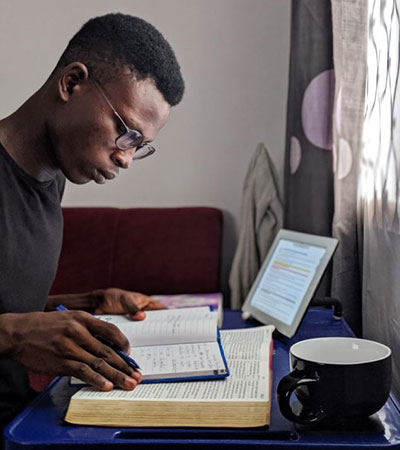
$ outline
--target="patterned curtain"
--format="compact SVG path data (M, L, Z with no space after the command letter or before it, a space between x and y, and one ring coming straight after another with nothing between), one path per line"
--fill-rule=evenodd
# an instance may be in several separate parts
M400 202L400 88L399 84L400 20L400 0L332 0L335 76L336 80L333 145L335 160L335 201L334 234L340 238L340 249L335 255L333 275L333 292L344 300L352 313L351 320L362 328L364 337L380 341L390 346L393 352L394 392L400 395Z
M339 245L334 257L332 284L332 294L339 298L344 305L345 317L357 335L361 335L361 278L360 273L362 249L362 223L357 211L359 198L358 185L362 132L364 121L366 69L366 55L368 18L367 11L368 0L357 1L349 0L332 0L335 80L336 78L333 129L333 135L335 202L335 211L333 223L333 233L339 240Z
M330 236L332 232L333 202L332 140L332 117L334 88L335 84L333 67L331 6L329 1L313 0L292 0L290 69L288 101L285 170L285 200L284 227L292 230ZM328 294L330 289L329 275L322 281L318 294Z

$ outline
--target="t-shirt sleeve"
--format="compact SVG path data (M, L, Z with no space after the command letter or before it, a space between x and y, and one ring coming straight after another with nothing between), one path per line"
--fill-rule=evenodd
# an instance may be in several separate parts
M56 177L59 195L60 201L60 203L63 197L65 188L66 180L65 176L63 175L61 171L57 174L57 176Z

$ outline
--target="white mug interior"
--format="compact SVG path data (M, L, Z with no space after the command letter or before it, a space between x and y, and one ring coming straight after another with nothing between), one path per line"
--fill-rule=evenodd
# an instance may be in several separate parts
M391 355L391 349L383 344L373 341L364 339L347 337L328 337L324 338L317 338L301 341L295 344L291 347L290 352L293 356L303 360L323 364L348 365L369 363L385 359Z

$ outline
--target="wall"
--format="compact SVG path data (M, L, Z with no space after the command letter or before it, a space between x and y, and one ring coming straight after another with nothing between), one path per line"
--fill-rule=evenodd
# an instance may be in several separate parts
M242 185L249 161L257 143L264 141L282 177L283 169L290 30L290 0L121 0L71 0L64 2L57 0L0 0L0 117L4 117L13 111L45 81L70 38L87 19L94 16L118 11L139 16L149 21L161 31L174 48L186 81L187 90L182 104L173 109L169 123L154 142L158 150L155 156L135 163L131 169L121 174L118 179L101 186L91 183L85 186L68 185L63 202L64 206L114 206L118 207L207 205L223 209L225 219L223 276L223 289L226 290L227 277L236 242L239 220Z

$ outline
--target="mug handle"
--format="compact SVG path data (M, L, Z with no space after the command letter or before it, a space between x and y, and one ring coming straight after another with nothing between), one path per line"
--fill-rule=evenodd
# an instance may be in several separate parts
M308 425L319 421L325 416L325 412L321 409L317 412L310 411L307 415L295 414L291 408L290 401L291 396L294 390L301 386L315 384L318 380L307 376L303 371L295 370L281 379L278 385L277 391L278 397L278 402L281 412L285 418L293 422Z

